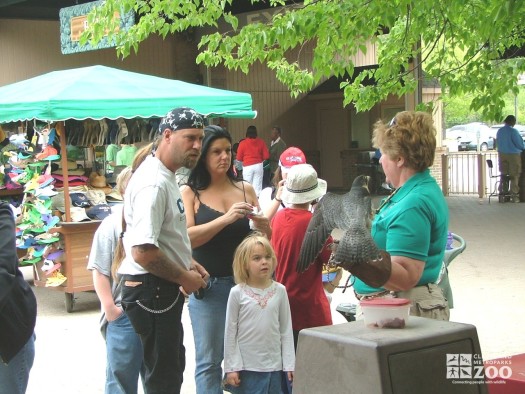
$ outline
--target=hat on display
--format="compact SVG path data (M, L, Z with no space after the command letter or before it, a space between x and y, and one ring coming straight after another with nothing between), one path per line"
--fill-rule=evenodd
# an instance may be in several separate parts
M13 167L21 169L25 168L28 164L30 164L28 159L21 159L16 151L6 151L8 152L4 152L4 155L8 157L8 161L11 165Z
M190 108L184 107L180 107L172 110L164 117L160 123L159 127L158 132L161 133L167 128L173 131L177 131L183 129L204 129L204 119L202 115L198 113L194 110Z
M90 205L94 206L107 203L106 202L106 195L103 190L93 189L91 189L86 192L86 196L89 201Z
M30 151L26 150L22 150L18 152L18 158L21 159L26 159L34 157L37 153Z
M66 162L67 169L70 170L74 170L78 168L76 161L70 160L68 159ZM62 162L59 163L59 168L62 169Z
M82 168L78 168L74 169L68 170L68 174L69 176L74 175L81 176L85 174L85 170ZM57 171L53 171L53 174L62 175L64 174L64 170L60 169L55 170Z
M75 186L85 186L88 180L88 178L84 176L78 175L70 175L67 177L70 190ZM59 174L53 173L52 175L55 180L55 187L58 188L62 188L64 185L64 176Z
M89 200L85 193L77 192L73 193L70 193L70 195L71 201L73 206L77 207L81 207L83 208L88 207L91 205Z
M123 196L115 189L113 189L111 193L110 193L106 196L106 200L110 202L119 202L123 201Z
M37 182L40 184L39 187L45 187L50 185L55 182L55 179L50 175L52 174L45 174L41 175L37 178Z
M78 207L74 207L74 206L70 208L70 215L72 222L77 222L88 221L92 220L86 215L86 211L84 208ZM61 218L65 221L66 220L66 216L64 213Z
M111 207L107 204L99 204L87 209L86 213L88 217L94 220L103 220L103 219L111 214Z
M35 241L36 239L37 244L51 244L60 240L59 233L53 233L45 232L47 233L40 234L37 236L35 236Z
M327 190L327 182L318 178L315 170L310 164L298 164L290 168L287 176L281 198L286 204L299 204L310 203L324 195Z
M64 192L60 192L51 198L52 204L53 209L57 210L61 212L65 212L65 205Z
M102 190L105 194L107 194L111 193L112 189L107 183L107 179L106 179L105 175L101 175L96 172L92 172L89 177L88 184L91 188L96 189Z
M19 149L25 149L26 147L29 142L30 141L26 139L25 135L19 134L14 134L9 137L9 141ZM0 137L0 141L2 140Z
M305 156L302 150L296 147L289 147L282 153L279 160L279 164L281 168L281 173L289 173L290 168L298 164L305 164L306 160Z
M35 190L35 195L38 197L46 199L57 195L59 193L55 191L52 186L47 186L45 187L39 188Z

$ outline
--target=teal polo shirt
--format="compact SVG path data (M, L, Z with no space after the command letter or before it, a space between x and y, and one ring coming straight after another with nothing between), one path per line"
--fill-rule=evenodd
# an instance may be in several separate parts
M440 188L428 169L412 176L381 209L375 216L372 225L372 236L379 249L388 251L392 256L404 256L425 262L425 268L417 285L434 283L438 278L444 255L448 232L449 216L448 206ZM355 277L354 290L360 294L365 294L385 290L370 287Z

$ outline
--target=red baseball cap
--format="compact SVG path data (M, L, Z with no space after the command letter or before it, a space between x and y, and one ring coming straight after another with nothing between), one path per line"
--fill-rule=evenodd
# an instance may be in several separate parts
M305 164L306 160L305 156L302 150L296 147L289 147L282 153L280 157L279 164L283 173L287 173L289 169L295 165L300 164Z

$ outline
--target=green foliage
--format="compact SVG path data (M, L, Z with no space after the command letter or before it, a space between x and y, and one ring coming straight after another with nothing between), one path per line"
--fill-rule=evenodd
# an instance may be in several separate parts
M451 97L446 94L442 97L444 106L445 122L444 128L448 128L458 124L463 124L477 121L481 121L491 125L503 123L503 118L508 114L516 115L518 124L525 124L525 87L520 86L517 97L513 92L508 92L501 97L503 104L501 108L502 117L495 119L488 118L480 111L473 111L470 107L475 94L469 93L458 96Z
M263 1L271 7L285 6L268 24L257 23L239 28L237 18L224 10L231 9L232 0L106 0L105 4L90 15L90 29L82 39L98 41L106 31L116 40L118 55L125 56L138 49L138 44L154 32L165 37L194 27L212 26L216 30L203 37L199 45L200 52L196 60L208 66L225 65L228 69L248 72L250 65L260 61L274 71L276 76L295 96L311 89L327 77L336 76L350 79L340 85L344 95L344 104L354 103L358 111L367 110L390 94L401 96L416 89L418 81L414 79L413 68L421 66L427 77L436 79L451 98L469 94L469 112L487 120L500 121L506 105L503 98L508 92L516 90L517 76L525 71L525 62L521 59L511 62L500 60L507 50L525 46L525 33L522 27L525 16L525 2L518 0L369 0L310 0L298 3L275 0ZM376 44L378 52L378 68L356 72L351 57L364 50L368 42ZM121 8L134 10L140 18L137 24L128 31L115 32L111 16ZM302 64L296 59L288 58L291 49L301 50L307 44L313 44L313 56L311 64ZM226 32L219 32L217 28L219 20L225 21L231 28ZM366 80L374 80L374 85L366 84ZM251 0L254 5L264 0Z

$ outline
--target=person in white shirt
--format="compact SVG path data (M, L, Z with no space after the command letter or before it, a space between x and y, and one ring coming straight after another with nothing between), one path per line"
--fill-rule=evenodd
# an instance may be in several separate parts
M280 393L284 374L290 384L293 379L293 372L295 368L295 356L290 308L286 288L271 278L277 263L276 256L267 238L258 232L244 240L237 248L233 264L234 277L237 285L231 289L227 305L224 347L225 390L235 393L252 394Z
M153 145L152 155L147 157L134 172L128 184L124 198L124 217L122 238L125 256L117 272L121 275L122 291L122 305L143 345L145 372L144 386L147 393L180 393L185 365L185 354L181 316L185 298L183 293L191 293L207 286L208 273L202 266L193 260L184 207L175 174L180 167L193 168L199 158L204 134L204 121L202 116L190 108L176 108L168 113L159 126L158 135Z
M116 273L116 267L120 262L114 260L115 253L122 230L122 204L113 205L110 215L103 219L95 233L88 261L87 269L92 271L95 290L101 303L102 314L101 319L101 331L106 343L106 378L105 393L110 394L137 394L139 375L144 376L142 357L143 349L139 338L121 305L121 283ZM131 174L131 167L126 167L117 177L116 189L123 196Z

